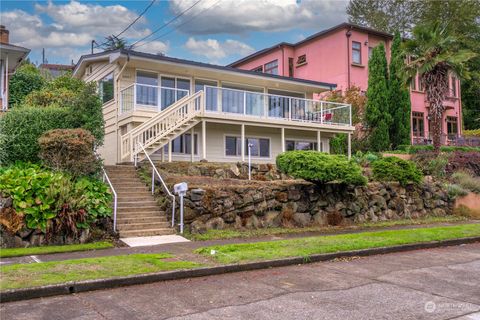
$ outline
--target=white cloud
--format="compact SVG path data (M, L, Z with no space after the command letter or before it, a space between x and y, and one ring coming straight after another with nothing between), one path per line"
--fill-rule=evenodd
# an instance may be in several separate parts
M152 42L145 43L145 44L138 48L138 51L142 51L156 54L161 53L165 54L168 51L169 47L169 42L156 41L152 41Z
M120 5L101 6L96 4L82 3L72 0L71 2L60 4L49 2L45 5L35 4L35 12L31 14L19 9L0 13L0 20L10 31L10 41L15 44L36 50L46 48L48 52L54 52L60 57L70 62L72 58L76 61L81 54L89 53L91 40L96 39L99 43L105 39L100 37L118 33L139 15L139 14ZM151 32L146 26L147 20L142 17L136 24L120 37L137 39ZM168 45L160 42L152 43L152 48L164 52L168 49Z
M200 40L196 40L194 37L190 37L185 44L184 47L192 53L196 55L206 57L209 61L213 62L217 62L222 59L228 56L234 55L238 55L242 56L247 55L254 52L254 48L242 42L236 40L228 39L222 43L215 39Z
M179 26L180 30L189 34L244 33L250 31L263 31L267 32L287 30L293 28L312 28L320 30L347 20L345 10L348 0L303 0L299 1L293 0L219 0L204 0L183 15L182 21L190 21ZM170 4L172 11L176 14L182 12L192 5L196 0L172 0Z

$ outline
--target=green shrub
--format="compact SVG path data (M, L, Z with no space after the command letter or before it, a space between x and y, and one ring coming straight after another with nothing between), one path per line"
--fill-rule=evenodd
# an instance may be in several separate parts
M362 174L361 169L355 162L348 160L345 156L339 155L331 155L314 151L288 151L277 156L276 162L279 170L291 176L322 184L331 182L347 184L360 185L366 184L367 180Z
M422 175L419 169L415 165L414 163L395 157L386 157L372 163L373 176L376 180L381 181L397 181L401 183L399 184L405 185L409 183L420 183L422 179Z
M435 158L429 161L427 168L428 172L432 175L436 177L442 178L446 176L446 168L448 164L448 157L444 155L440 155Z
M15 73L11 77L9 81L9 104L13 106L14 105L22 103L25 98L30 92L41 89L45 84L46 80L41 74L39 70L32 64L24 64L17 69Z
M399 145L396 149L395 151L406 152L404 153L414 154L422 152L431 151L435 150L434 149L432 145ZM443 152L466 151L480 151L480 147L457 146L456 146L441 146L440 151Z
M464 196L468 194L468 190L466 190L461 186L457 184L447 184L447 191L449 198L454 199L459 196Z
M94 145L95 139L87 130L81 129L55 129L46 132L39 138L40 152L39 156L47 167L55 170L66 171L76 176L85 175L90 175L96 173L100 168L101 162L95 157L94 150Z
M52 129L61 128L66 128L70 125L66 121L69 110L55 107L42 108L22 107L16 107L7 112L0 120L0 164L6 165L15 163L16 161L31 162L39 162L38 154L40 150L38 143L38 138L45 132Z
M341 154L345 155L348 151L348 147L347 136L346 134L339 134L334 136L334 137L330 139L330 152L333 154Z
M480 129L475 129L473 130L464 130L463 132L464 136L473 137L480 137Z
M470 173L462 171L458 171L454 173L453 173L451 177L452 180L459 185L465 189L469 190L476 193L480 193L480 178L472 176Z
M17 214L24 217L27 227L31 229L40 229L45 232L55 224L57 231L68 229L75 232L77 228L84 228L93 223L99 218L110 216L112 211L109 205L112 198L107 186L99 180L87 178L74 179L70 175L41 168L37 165L18 163L3 170L0 175L0 189L4 195L9 196L13 199L13 206Z
M353 158L355 162L363 166L367 165L377 160L381 157L381 155L374 153L370 152L362 153L361 151L357 151Z

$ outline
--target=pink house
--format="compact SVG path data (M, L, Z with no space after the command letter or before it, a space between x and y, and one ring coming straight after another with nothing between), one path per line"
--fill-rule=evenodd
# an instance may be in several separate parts
M354 85L366 92L368 84L368 62L372 49L380 43L384 43L387 53L387 57L389 61L392 35L368 28L362 27L347 23L343 23L334 27L317 33L295 44L283 42L252 54L228 65L232 67L296 78L333 83L337 83L337 89L342 91ZM429 128L428 105L425 100L425 94L417 77L412 83L410 88L412 109L412 144L426 144L431 143ZM455 143L461 134L461 113L460 82L453 74L450 78L450 91L445 103L447 110L443 120L443 134L442 143L447 144Z

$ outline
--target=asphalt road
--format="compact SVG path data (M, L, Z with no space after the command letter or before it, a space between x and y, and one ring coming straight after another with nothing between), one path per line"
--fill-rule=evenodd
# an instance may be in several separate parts
M11 319L130 319L275 319L445 319L480 320L480 243L453 247L423 250L320 263L165 282L18 302L0 304L0 315L2 320Z

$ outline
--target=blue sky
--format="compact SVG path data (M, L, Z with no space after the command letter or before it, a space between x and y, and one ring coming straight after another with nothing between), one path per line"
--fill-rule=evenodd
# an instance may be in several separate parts
M340 23L346 21L345 8L348 0L176 0L166 1L156 0L144 16L121 36L130 44L148 36L144 41L138 42L135 50L154 53L161 52L169 56L219 64L226 64L253 52L283 41L296 42L311 34ZM34 62L41 62L41 50L45 47L48 63L69 63L72 59L75 63L81 55L89 53L91 39L101 43L105 36L119 33L131 23L150 4L151 0L123 1L9 1L1 0L0 23L10 29L11 43L33 49L29 58ZM179 18L167 26L163 25L183 12ZM153 33L159 27L160 31Z

